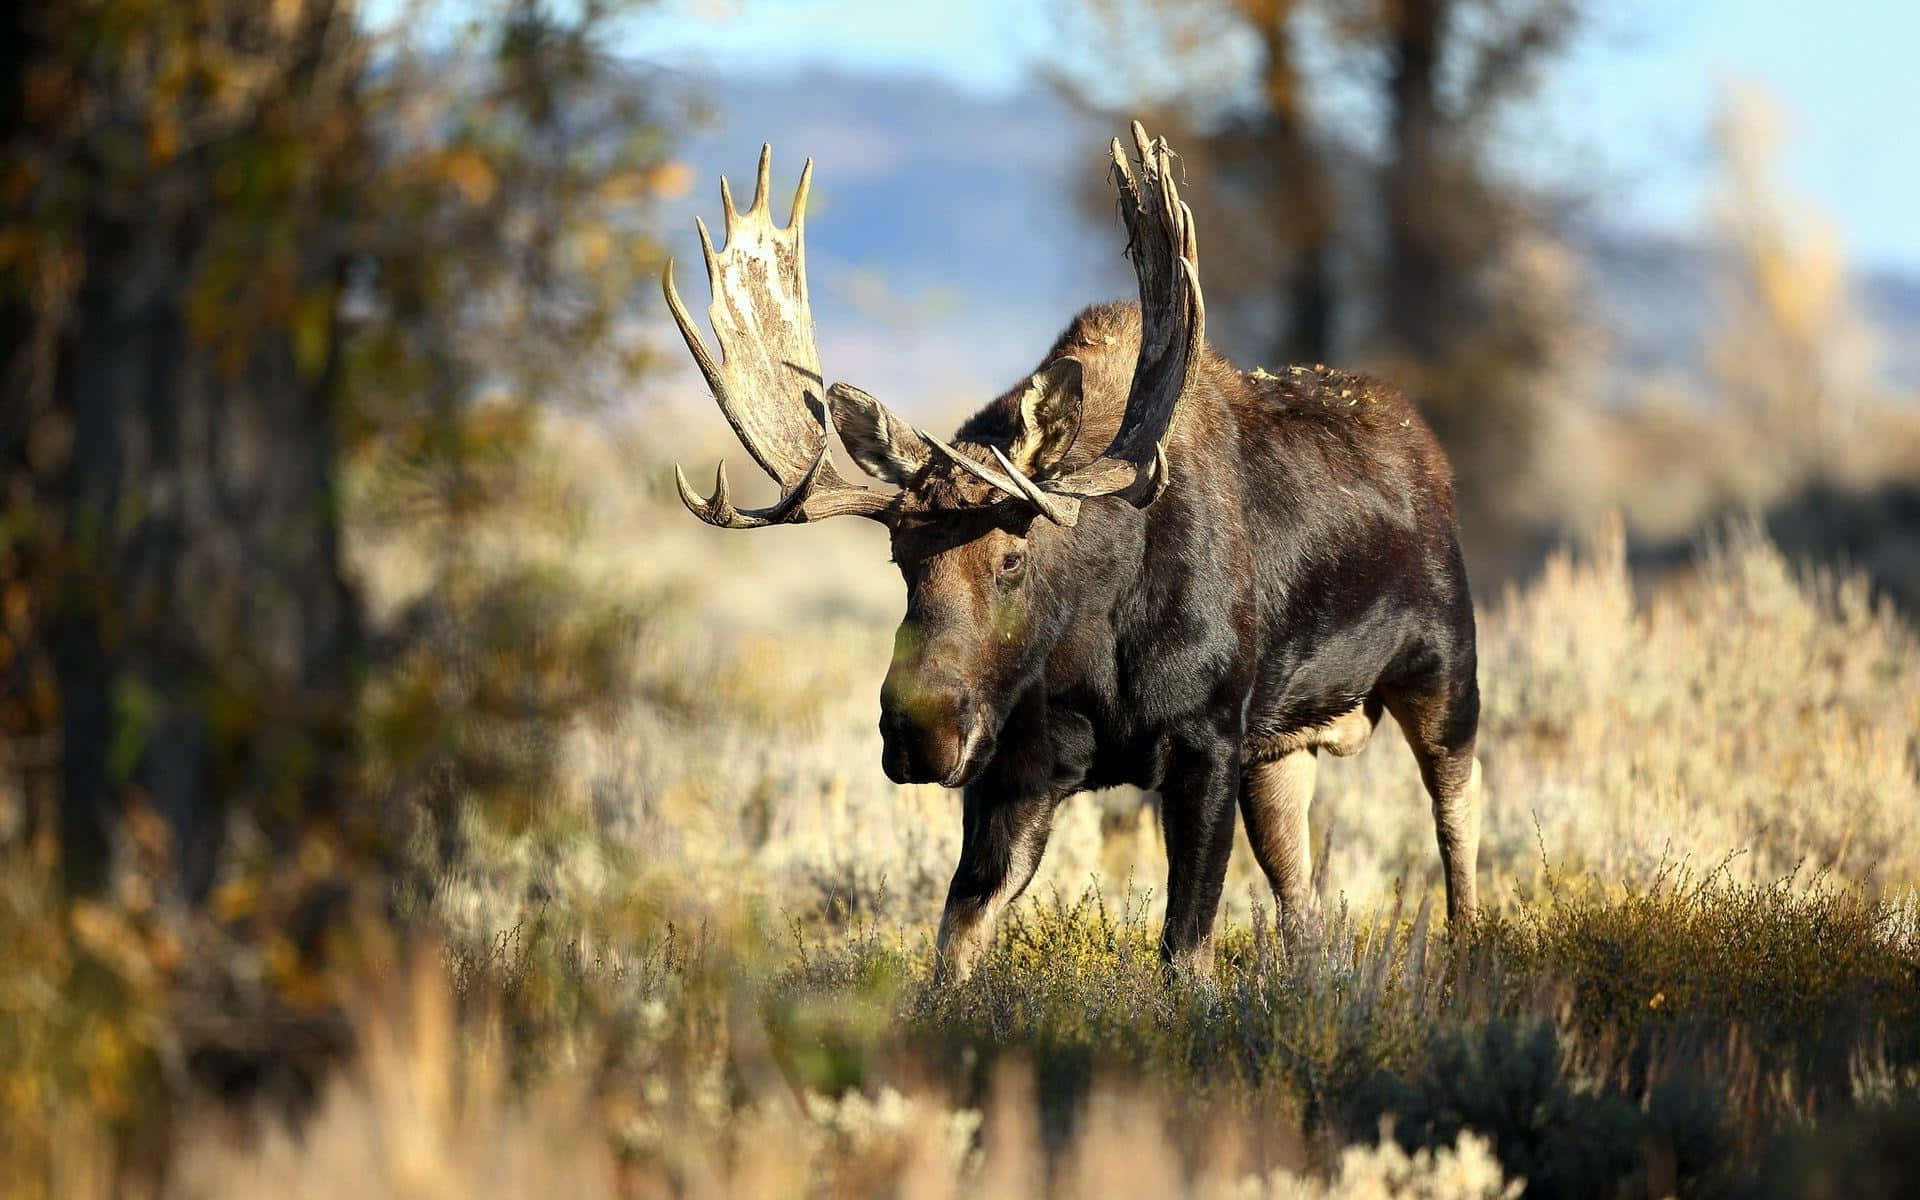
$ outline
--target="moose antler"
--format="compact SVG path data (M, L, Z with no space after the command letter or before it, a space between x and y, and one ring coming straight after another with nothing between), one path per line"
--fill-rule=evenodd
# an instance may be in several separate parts
M707 313L722 354L717 362L706 348L676 290L670 258L662 278L665 300L718 406L747 450L781 488L781 500L763 509L740 509L731 504L724 462L717 467L713 497L701 498L676 463L675 479L684 504L701 520L722 528L743 529L853 515L884 519L892 498L849 483L839 475L829 453L830 410L822 398L823 383L805 279L804 214L813 169L810 158L802 172L786 227L775 227L770 212L770 146L762 146L754 200L744 213L736 211L727 180L720 182L725 222L725 247L716 253L705 223L696 219L713 298Z
M1164 138L1151 139L1138 121L1131 125L1138 163L1130 164L1119 138L1112 141L1113 172L1139 285L1142 321L1141 343L1121 425L1106 450L1095 461L1067 475L1035 483L997 450L998 473L970 461L958 464L1011 495L1024 498L1058 524L1075 524L1081 499L1120 494L1142 509L1157 499L1169 481L1164 441L1178 402L1202 353L1206 313L1197 275L1197 245L1191 211L1178 196L1171 167L1173 156ZM956 453L936 442L949 458L959 461Z
M1139 285L1142 321L1141 342L1122 423L1105 452L1094 463L1046 484L1049 491L1082 498L1123 493L1139 508L1154 501L1169 482L1164 442L1175 410L1201 357L1205 332L1205 308L1198 278L1197 245L1192 212L1179 196L1173 180L1172 154L1164 138L1150 139L1138 121L1131 126L1140 168L1136 176L1117 137L1112 143L1113 172Z

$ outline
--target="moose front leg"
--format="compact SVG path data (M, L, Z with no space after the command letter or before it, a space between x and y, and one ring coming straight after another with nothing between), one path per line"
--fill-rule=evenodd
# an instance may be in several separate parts
M1025 890L1038 868L1050 833L1055 803L1050 795L1009 798L996 790L977 785L966 788L963 804L963 841L960 860L950 886L936 940L937 973L942 980L959 983L969 977L991 938L1000 914Z
M1178 974L1205 974L1212 967L1212 933L1230 855L1241 772L1239 740L1218 736L1185 746L1176 745L1161 791L1161 812L1169 859L1167 912L1161 945L1162 959Z

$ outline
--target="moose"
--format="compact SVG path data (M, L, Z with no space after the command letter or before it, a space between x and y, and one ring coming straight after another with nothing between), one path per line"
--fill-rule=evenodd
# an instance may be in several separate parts
M1347 757L1366 745L1384 710L1403 729L1432 802L1451 928L1472 921L1480 822L1475 624L1443 450L1410 402L1388 383L1319 365L1241 372L1207 346L1193 216L1175 188L1172 151L1135 122L1131 157L1115 138L1111 165L1140 299L1089 307L1072 320L1033 373L965 421L949 443L915 428L872 396L843 382L824 387L806 287L803 226L812 162L803 169L787 225L775 226L769 208L770 148L763 147L752 205L738 212L724 178L725 243L719 251L698 221L720 356L708 352L665 266L665 300L714 399L744 446L781 489L765 508L735 506L722 462L705 497L674 467L681 498L698 519L725 530L857 515L885 524L908 597L881 695L882 767L891 780L963 789L963 845L936 937L937 971L964 980L1041 861L1057 806L1074 792L1126 784L1158 791L1169 866L1161 957L1173 973L1207 970L1238 808L1291 940L1314 918L1308 815L1320 751ZM853 463L898 490L876 490L844 479L829 452L836 429Z

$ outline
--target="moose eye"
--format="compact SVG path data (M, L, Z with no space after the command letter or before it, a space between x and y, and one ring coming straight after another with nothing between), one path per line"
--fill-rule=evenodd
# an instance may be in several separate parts
M1002 556L999 565L999 572L1003 575L1012 575L1020 570L1024 564L1025 560L1024 554L1018 551L1009 551Z

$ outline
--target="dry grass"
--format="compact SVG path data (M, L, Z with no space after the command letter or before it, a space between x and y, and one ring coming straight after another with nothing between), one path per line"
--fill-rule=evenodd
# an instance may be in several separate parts
M930 986L927 941L958 843L956 802L936 788L893 786L880 776L873 709L897 598L877 530L834 526L736 538L694 528L656 489L597 486L566 544L515 543L641 605L630 700L616 715L572 730L545 821L505 834L472 815L472 860L445 874L425 910L452 948L459 1036L435 1035L452 1090L475 1098L436 1117L444 1154L469 1172L464 1146L560 1147L585 1190L945 1195L1000 1181L1013 1191L1184 1190L1198 1194L1491 1195L1521 1178L1545 1196L1746 1189L1766 1183L1757 1163L1817 1161L1792 1131L1853 1112L1906 1112L1920 1059L1912 892L1920 860L1904 824L1920 806L1912 730L1920 725L1920 662L1911 632L1856 581L1801 574L1750 529L1731 530L1696 574L1638 592L1615 524L1482 612L1489 807L1483 869L1497 912L1470 943L1451 948L1425 919L1439 893L1426 806L1409 758L1390 728L1366 754L1325 771L1315 818L1330 906L1352 914L1311 957L1285 960L1264 925L1264 891L1246 853L1236 854L1217 990L1167 990L1152 952L1162 855L1152 818L1130 795L1075 798L1063 813L1039 881L973 984L956 993ZM274 1170L332 1180L331 1163L352 1163L373 1191L398 1189L390 1162L267 1142ZM326 1099L312 1149L392 1104L378 1080L348 1076ZM562 455L584 478L630 478L647 449L557 429ZM478 1188L521 1167L458 1175ZM503 1064L470 1078L469 1055Z
M1898 1149L1920 1113L1920 851L1906 830L1919 806L1920 659L1912 632L1851 580L1803 576L1752 532L1732 531L1695 575L1636 590L1616 526L1482 611L1489 919L1465 940L1431 927L1439 885L1427 808L1409 757L1389 726L1366 753L1325 770L1314 817L1332 926L1310 954L1283 954L1249 853L1236 853L1218 971L1210 986L1169 988L1154 956L1162 852L1152 817L1131 794L1077 797L1064 809L1038 883L965 989L933 985L928 941L958 842L957 802L938 788L892 786L879 773L875 709L897 597L876 529L825 527L748 537L699 530L655 488L645 441L557 426L547 438L570 519L503 533L487 552L502 571L536 568L548 587L619 599L631 617L617 646L618 704L558 733L556 782L504 820L486 803L457 804L460 855L404 900L436 953L363 952L338 979L361 1051L290 1127L279 1114L187 1105L144 1134L101 1081L144 1077L98 1067L99 1055L166 1057L152 1022L113 923L92 917L95 947L50 936L44 901L20 872L6 894L0 1078L36 1081L7 1093L7 1156L27 1193L225 1195L731 1194L1381 1196L1795 1194L1850 1168L1906 1171ZM361 540L357 560L381 612L400 612L422 584L403 541Z
M630 1099L593 1098L564 1072L531 1090L509 1086L508 1052L499 1020L459 1020L438 967L423 962L358 1016L365 1054L332 1083L296 1136L272 1127L245 1139L215 1123L187 1131L170 1191L189 1196L257 1195L266 1190L301 1198L419 1195L475 1196L671 1194L754 1197L819 1192L933 1198L967 1194L1022 1195L1045 1189L1060 1196L1169 1195L1188 1190L1208 1196L1512 1198L1522 1185L1505 1177L1485 1138L1466 1131L1439 1148L1406 1152L1383 1125L1380 1136L1343 1149L1324 1177L1252 1168L1230 1131L1210 1142L1206 1168L1194 1173L1158 1105L1133 1088L1107 1083L1092 1090L1073 1138L1054 1148L1041 1142L1031 1072L1012 1067L998 1072L982 1108L952 1107L935 1089L851 1091L832 1097L812 1090L731 1098L720 1081L676 1104L665 1082L652 1078ZM656 1033L673 1019L663 1014L653 1019Z
M1582 552L1554 556L1539 579L1482 608L1483 749L1490 787L1483 869L1495 895L1512 900L1538 887L1543 862L1616 880L1646 880L1664 862L1721 863L1745 881L1824 871L1875 890L1920 881L1920 847L1905 832L1920 803L1912 730L1920 727L1920 654L1911 628L1878 606L1859 579L1802 574L1746 526L1728 531L1698 573L1637 596L1618 523L1606 524ZM877 694L901 600L880 531L852 522L756 535L720 535L696 526L654 493L604 489L582 537L595 584L627 596L663 596L634 647L640 698L604 728L579 731L566 760L565 803L589 814L601 846L629 849L697 892L815 911L833 894L845 905L913 923L932 919L958 847L957 802L938 788L893 786L878 771ZM1378 906L1398 891L1438 887L1429 815L1410 757L1389 722L1365 754L1324 769L1314 813L1316 845L1331 845L1323 883L1358 911ZM1074 798L1064 811L1035 889L1040 895L1158 883L1164 863L1155 825L1130 794ZM1228 892L1241 919L1258 872L1246 852L1236 854ZM511 911L482 914L475 896L461 922L476 931L511 925ZM591 467L607 450L576 434L567 457ZM637 455L622 451L620 469L631 477Z

